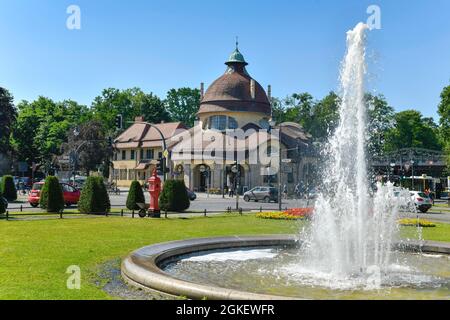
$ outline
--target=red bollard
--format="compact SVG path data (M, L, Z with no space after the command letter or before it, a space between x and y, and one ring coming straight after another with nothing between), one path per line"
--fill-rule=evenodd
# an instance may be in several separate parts
M157 172L155 168L152 176L148 181L149 184L150 202L149 212L151 217L160 218L159 198L161 191L161 179L157 176Z

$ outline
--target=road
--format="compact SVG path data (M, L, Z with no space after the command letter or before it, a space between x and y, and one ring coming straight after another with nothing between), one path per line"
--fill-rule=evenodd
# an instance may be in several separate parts
M220 195L209 195L209 197L205 194L197 194L198 198L192 202L189 211L192 212L202 212L206 209L209 213L221 212L225 212L229 206L234 210L236 209L236 198L229 198L227 195L224 200ZM401 216L412 218L418 216L422 219L426 219L437 222L450 223L450 208L442 207L435 207L426 214L401 214ZM270 203L252 202L246 203L240 196L239 203L239 207L243 209L244 211L259 210L267 211L278 210L279 207L277 203ZM32 208L26 201L26 197L20 196L17 203L10 203L8 210L12 212L20 210L21 205L24 212L43 212L38 208ZM118 209L125 208L126 199L128 194L125 190L119 195L110 195L112 207ZM306 207L311 204L304 200L283 200L282 205L282 209L291 208ZM146 191L145 195L147 203L149 201L149 195Z

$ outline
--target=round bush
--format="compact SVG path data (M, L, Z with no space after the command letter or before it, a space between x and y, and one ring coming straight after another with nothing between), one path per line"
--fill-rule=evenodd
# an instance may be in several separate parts
M3 176L1 183L0 190L0 191L6 199L10 202L17 200L17 191L15 186L13 177L11 176Z
M142 188L141 184L137 181L133 181L130 187L130 188L126 204L126 207L130 210L138 210L142 209L136 204L139 203L145 203L145 197Z
M88 177L83 188L78 205L79 212L86 214L105 214L110 212L111 206L109 196L107 191L102 177Z
M164 188L160 196L160 207L162 211L181 212L187 210L190 206L190 202L184 181L180 180L167 180L164 185Z
M43 187L40 194L40 207L48 212L54 213L63 211L65 205L62 187L61 186L57 177L52 176L48 176L46 179Z

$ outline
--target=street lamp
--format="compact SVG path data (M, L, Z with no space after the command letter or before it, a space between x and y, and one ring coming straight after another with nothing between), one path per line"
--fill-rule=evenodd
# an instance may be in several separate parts
M412 175L412 189L414 192L414 162L415 164L414 160L411 160L410 163L411 163Z
M231 170L235 175L235 183L236 201L236 211L239 211L239 190L238 190L240 186L239 184L240 178L240 168L238 162L239 161L236 161L234 166L231 169Z
M391 163L390 166L390 175L394 175L394 174L396 163ZM390 182L390 179L389 180Z

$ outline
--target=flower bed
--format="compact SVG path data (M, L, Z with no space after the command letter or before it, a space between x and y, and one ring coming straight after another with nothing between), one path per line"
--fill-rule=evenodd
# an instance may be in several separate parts
M428 227L436 227L436 224L430 221L421 219L402 219L397 222L402 226L409 226L416 227L418 226L427 228Z
M307 219L311 218L314 208L296 208L294 209L290 209L286 211L282 212L267 212L257 213L256 217L264 219L285 220L298 220Z

